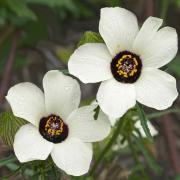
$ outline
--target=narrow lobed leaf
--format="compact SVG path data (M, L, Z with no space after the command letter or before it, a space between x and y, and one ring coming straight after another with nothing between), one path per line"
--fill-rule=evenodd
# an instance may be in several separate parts
M14 146L13 145L14 137L18 129L23 125L27 123L26 121L20 118L14 116L13 113L9 112L4 112L0 114L0 136L5 144L9 146L10 147Z
M138 103L137 102L136 106L140 119L141 124L144 131L148 139L149 138L152 142L153 140L153 139L148 126L147 123L148 120L143 109L142 105Z

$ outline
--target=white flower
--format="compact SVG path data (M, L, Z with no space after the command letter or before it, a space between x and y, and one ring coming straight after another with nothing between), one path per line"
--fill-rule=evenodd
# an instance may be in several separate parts
M125 9L117 7L114 8L105 8L101 9L101 15L99 25L99 32L106 43L88 43L79 47L70 58L68 65L70 73L78 77L83 83L94 83L102 81L97 94L97 99L100 106L103 111L110 116L116 118L120 117L130 108L134 106L137 101L147 106L160 110L166 109L171 106L173 102L177 97L176 80L170 75L158 69L171 61L175 56L177 52L177 34L175 29L170 27L160 28L164 20L154 17L150 17L145 21L140 30L139 29L136 15Z
M19 129L15 136L14 145L14 150L16 155L20 162L25 162L35 160L44 160L51 154L52 158L56 165L70 175L78 176L88 172L92 158L92 147L91 142L99 141L105 138L110 133L110 124L106 116L100 113L96 122L93 117L96 105L87 106L78 108L81 94L79 85L77 81L68 76L63 75L60 71L51 70L45 75L43 81L44 94L37 86L31 83L21 83L15 86L10 89L6 98L10 104L13 112L15 116L23 118L30 122Z

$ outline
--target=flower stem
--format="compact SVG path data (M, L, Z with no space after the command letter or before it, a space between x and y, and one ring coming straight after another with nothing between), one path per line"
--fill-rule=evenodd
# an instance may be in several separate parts
M170 109L165 111L152 113L151 114L147 114L147 118L150 119L156 118L172 113L180 113L180 109L178 108L173 108L175 109Z
M118 124L112 136L109 141L106 145L102 151L99 155L96 162L95 163L91 170L89 174L90 176L94 176L93 175L96 169L102 160L105 155L112 146L113 144L116 140L119 134L119 133L121 130L125 125L127 121L127 119L122 119L118 121ZM123 123L120 123L120 121L123 121Z

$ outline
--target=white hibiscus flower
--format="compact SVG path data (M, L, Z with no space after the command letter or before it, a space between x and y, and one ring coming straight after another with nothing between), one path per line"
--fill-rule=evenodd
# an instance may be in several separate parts
M79 85L76 80L68 76L63 75L60 71L51 70L45 75L43 81L44 94L37 86L31 83L21 83L14 86L10 89L6 98L10 104L13 112L15 116L23 118L30 122L19 129L15 136L14 145L14 150L16 155L20 162L25 162L35 160L44 160L51 154L54 163L68 174L78 176L88 172L92 158L92 147L90 142L100 141L108 135L110 131L110 124L107 117L101 113L96 121L93 119L94 111L96 105L87 106L78 108L81 94Z
M115 118L121 117L128 109L134 106L137 101L147 106L160 110L166 109L171 106L173 102L177 97L176 80L170 75L158 69L171 61L175 56L177 52L177 34L175 29L170 27L166 27L159 29L163 22L163 20L155 17L150 17L145 21L140 30L139 29L137 19L135 15L126 9L117 7L113 8L105 8L101 9L101 15L99 25L99 32L106 43L88 43L79 47L71 56L68 65L70 73L78 77L83 83L94 83L102 81L97 94L97 100L102 110L107 114Z

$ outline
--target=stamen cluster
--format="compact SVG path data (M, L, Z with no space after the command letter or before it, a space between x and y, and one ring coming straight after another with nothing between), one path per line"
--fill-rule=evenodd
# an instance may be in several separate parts
M141 72L142 65L141 60L138 55L132 53L127 51L123 51L116 55L114 59L112 60L111 65L111 71L115 79L120 82L127 83L132 83L136 81L139 77Z

